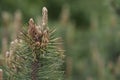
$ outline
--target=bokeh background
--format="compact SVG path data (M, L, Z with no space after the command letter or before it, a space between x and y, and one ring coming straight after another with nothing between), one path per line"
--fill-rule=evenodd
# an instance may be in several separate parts
M33 17L35 21L39 23L41 18L41 13L42 7L46 6L48 8L49 12L49 27L57 28L57 33L55 33L63 38L65 53L66 56L65 61L64 67L65 73L65 80L120 80L120 0L0 0L0 54L0 66L2 66L5 52L8 50L10 42L15 39L17 34L19 33L19 31L22 27L23 26L27 25L29 18Z

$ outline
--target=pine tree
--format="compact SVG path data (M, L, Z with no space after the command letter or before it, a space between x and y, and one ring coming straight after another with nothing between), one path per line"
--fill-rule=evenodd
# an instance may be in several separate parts
M47 24L48 22L48 17L47 12L48 12L46 8L44 6L42 12L43 18L42 16L42 21L41 25L37 25L32 18L29 21L29 23L27 29L25 26L24 28L20 33L17 38L12 42L11 43L10 48L8 52L6 52L6 58L5 56L6 62L5 72L7 77L3 78L6 80L63 80L64 76L64 72L62 68L62 66L64 62L64 50L58 45L61 45L61 38L56 38L55 33L55 29L49 29Z

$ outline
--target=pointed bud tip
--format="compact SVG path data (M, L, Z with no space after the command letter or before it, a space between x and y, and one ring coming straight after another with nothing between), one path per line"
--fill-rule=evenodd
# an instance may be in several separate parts
M33 18L30 18L29 23L34 23L34 22Z
M48 11L46 7L43 7L43 11L46 12Z

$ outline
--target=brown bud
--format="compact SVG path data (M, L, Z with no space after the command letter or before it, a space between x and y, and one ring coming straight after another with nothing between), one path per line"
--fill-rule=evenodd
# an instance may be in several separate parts
M32 38L35 38L35 35L37 32L34 21L32 18L29 20L29 24L28 33Z
M29 21L29 26L33 26L34 25L34 21L31 17Z

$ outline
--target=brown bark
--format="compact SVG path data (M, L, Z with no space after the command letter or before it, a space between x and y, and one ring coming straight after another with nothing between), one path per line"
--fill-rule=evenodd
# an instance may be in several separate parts
M39 64L39 60L38 62L37 60L32 63L32 68L31 79L34 80L38 80L37 76L38 77Z

